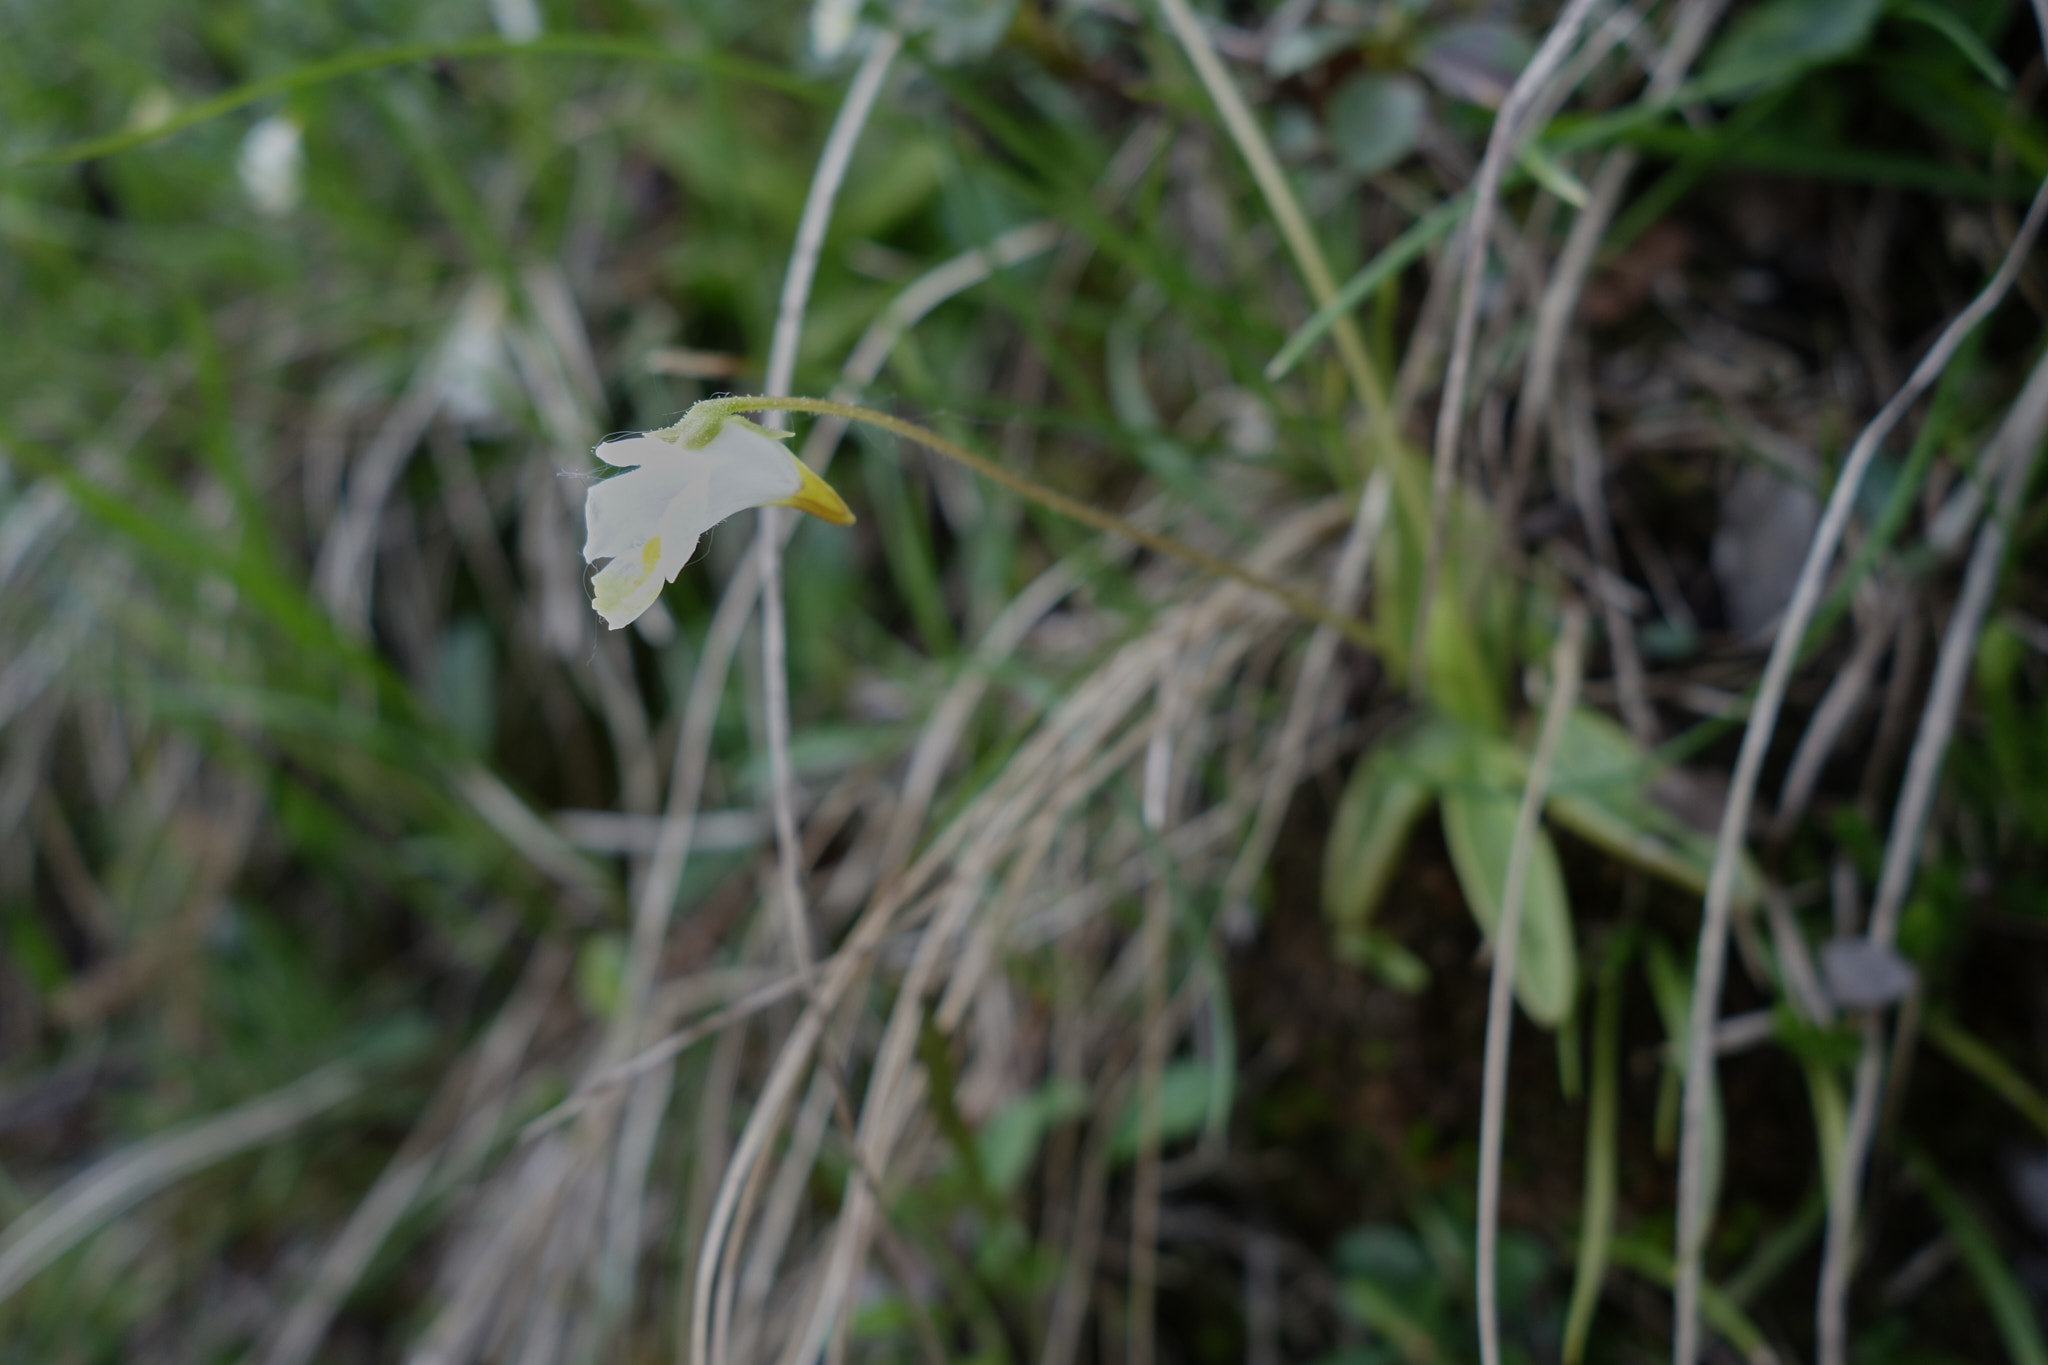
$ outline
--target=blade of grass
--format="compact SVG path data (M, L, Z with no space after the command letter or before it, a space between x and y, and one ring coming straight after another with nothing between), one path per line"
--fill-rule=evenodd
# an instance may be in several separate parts
M2005 258L1986 286L1942 331L1903 386L1860 433L1838 474L1777 634L1746 723L1717 837L1715 860L1703 909L1696 966L1682 1120L1676 1262L1678 1266L1674 1365L1696 1365L1700 1259L1706 1235L1704 1141L1715 1060L1712 1041L1721 996L1735 881L1762 767L1807 630L1866 473L1881 444L1952 360L1965 339L2003 300L2048 215L2048 180L2043 181ZM2044 35L2048 35L2048 2L2036 6Z
M1549 688L1541 729L1515 823L1495 940L1483 1061L1476 1271L1477 1316L1481 1358L1484 1365L1498 1365L1501 1358L1497 1294L1498 1222L1507 1079L1523 911L1540 818L1551 773L1565 725L1577 701L1587 624L1584 608L1572 603L1566 609L1562 630L1552 652Z
M2027 1294L1983 1222L1923 1154L1910 1148L1905 1155L1907 1169L1942 1219L1984 1301L2013 1365L2048 1365L2048 1346Z
M1317 342L1386 281L1420 258L1431 246L1455 229L1470 211L1473 200L1471 190L1465 190L1429 211L1380 251L1375 257L1324 300L1301 326L1294 331L1264 369L1265 379L1275 382L1285 377Z
M1305 283L1319 306L1335 294L1335 282L1321 248L1265 136L1185 0L1158 0L1159 7L1219 112L1241 156L1245 159ZM1390 457L1400 443L1382 381L1374 369L1357 325L1347 315L1329 324L1340 356L1355 393L1372 423L1375 441L1384 457Z
M1774 1365L1778 1358L1753 1320L1718 1287L1703 1281L1699 1293L1700 1312L1705 1321L1746 1360L1755 1365ZM1650 1242L1631 1237L1615 1239L1612 1249L1612 1259L1615 1264L1664 1287L1671 1287L1675 1281L1675 1269L1668 1254Z
M1482 274L1491 250L1494 217L1506 171L1514 164L1519 147L1538 131L1563 94L1551 88L1594 8L1594 0L1569 0L1499 108L1473 183L1474 203L1462 234L1453 336L1443 382L1433 442L1429 519L1410 650L1409 693L1417 699L1428 696L1429 641L1445 549L1477 331Z
M30 167L59 166L105 157L154 143L259 101L293 93L350 76L391 68L439 61L504 57L597 57L686 67L759 86L813 102L829 101L829 89L789 71L712 48L690 49L671 47L657 41L609 35L564 33L543 35L526 41L480 38L370 48L306 64L281 73L244 84L183 109L162 122L85 139L19 158L17 164Z
M364 1081L355 1065L336 1062L286 1086L207 1119L176 1128L121 1151L89 1167L14 1222L0 1242L0 1302L90 1234L137 1203L196 1172L243 1151L282 1138L307 1121L357 1095Z
M1618 1174L1619 1073L1623 974L1634 947L1634 931L1624 928L1607 944L1598 981L1593 1032L1592 1071L1587 1113L1587 1143L1581 1223L1574 1276L1561 1355L1566 1365L1576 1365L1583 1359L1608 1266L1614 1227Z
M2002 93L2010 91L2013 85L2013 75L1963 18L1952 10L1925 0L1896 0L1891 11L1899 17L1927 26L1949 41L1996 90Z
M1929 1040L1947 1057L1961 1067L2014 1108L2048 1140L2048 1096L2029 1082L2020 1072L1984 1042L1941 1013L1929 1012L1924 1018L1924 1027Z
M1954 729L1982 627L2004 565L2008 527L2017 520L2048 426L2048 355L2040 358L1979 462L1982 469L1998 471L1998 502L1980 526L1961 591L1944 631L1940 653L1889 830L1867 935L1873 945L1891 946L1917 865L1940 773ZM1855 1254L1856 1203L1875 1128L1884 1075L1882 1023L1873 1017L1866 1019L1847 1136L1830 1219L1817 1312L1822 1365L1835 1365L1846 1358L1846 1300Z

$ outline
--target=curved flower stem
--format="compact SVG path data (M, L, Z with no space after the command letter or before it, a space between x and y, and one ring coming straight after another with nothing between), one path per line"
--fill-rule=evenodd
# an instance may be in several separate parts
M1381 642L1368 626L1355 618L1333 611L1311 595L1160 532L1144 529L1082 500L1060 492L926 428L884 412L827 399L739 395L705 400L698 405L731 414L765 411L797 412L859 422L885 430L952 460L1027 499L1071 519L1115 535L1271 597L1302 618L1337 631L1353 642L1376 653Z

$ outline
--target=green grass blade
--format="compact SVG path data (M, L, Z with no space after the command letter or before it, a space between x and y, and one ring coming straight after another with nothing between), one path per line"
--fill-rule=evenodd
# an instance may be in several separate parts
M1374 259L1337 289L1336 293L1295 331L1268 363L1263 374L1268 381L1276 381L1287 375L1340 318L1358 308L1383 282L1408 266L1461 222L1473 202L1469 193L1461 193L1422 217L1376 255Z
M1930 27L1949 41L1997 91L2006 92L2013 87L2013 75L1963 18L1950 9L1922 0L1901 0L1892 8L1896 16Z
M827 88L777 67L711 49L676 49L651 40L607 35L567 33L544 35L528 41L480 38L443 42L424 42L364 49L304 65L239 86L191 106L152 126L133 128L78 141L21 158L19 164L30 166L64 165L120 153L161 140L254 103L354 75L432 61L500 57L596 57L690 67L715 76L744 81L812 102L827 102L834 97Z
M1987 1045L1943 1015L1929 1014L1925 1026L1928 1038L1940 1051L2015 1108L2047 1138L2048 1134L2048 1098L2016 1069Z
M1983 1298L2014 1365L2048 1365L2048 1345L2025 1292L1985 1225L1924 1155L1913 1149L1906 1152L1907 1168L1944 1223L1964 1263Z
M1707 1323L1746 1359L1758 1362L1776 1359L1761 1331L1743 1310L1717 1285L1701 1284L1701 1312ZM1674 1270L1668 1251L1634 1237L1615 1240L1612 1249L1612 1259L1615 1264L1667 1289L1673 1284Z
M1634 946L1634 934L1625 930L1611 940L1604 955L1598 981L1593 1030L1593 1058L1587 1122L1588 1132L1581 1231L1562 1351L1566 1365L1577 1365L1583 1358L1609 1262L1612 1244L1618 1180L1618 1101L1623 972Z

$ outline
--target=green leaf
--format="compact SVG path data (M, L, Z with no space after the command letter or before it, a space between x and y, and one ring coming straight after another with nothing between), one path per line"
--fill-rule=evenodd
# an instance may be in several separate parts
M1340 1294L1342 1304L1364 1324L1383 1337L1407 1365L1432 1365L1445 1356L1428 1327L1401 1295L1371 1279L1351 1276L1342 1282Z
M1584 183L1538 143L1532 141L1524 144L1517 157L1518 162L1539 185L1575 210L1586 206L1590 193Z
M1326 108L1327 132L1339 164L1359 177L1370 177L1400 162L1415 149L1422 125L1425 97L1421 83L1406 74L1367 73L1354 76L1342 84L1331 98Z
M1692 982L1662 940L1651 942L1648 955L1648 974L1652 993L1667 1035L1667 1077L1674 1088L1683 1082L1688 1045ZM1718 1201L1726 1148L1726 1124L1713 1068L1708 1069L1708 1118L1704 1141L1704 1207L1710 1219Z
M1469 742L1458 728L1436 720L1396 735L1372 750L1355 767L1334 816L1325 852L1323 880L1324 915L1341 930L1362 931L1373 915L1397 869L1414 826L1436 798L1443 776L1459 767L1461 747Z
M1701 83L1717 94L1728 94L1786 80L1804 70L1848 56L1866 44L1881 7L1881 0L1770 0L1744 13L1727 31L1705 64Z
M1369 971L1387 986L1403 994L1416 995L1427 989L1432 977L1427 964L1390 935L1370 928L1339 927L1335 933L1334 944L1338 959Z
M997 47L1011 26L1017 6L1016 0L939 0L921 5L916 11L920 31L924 34L926 51L932 60L945 65L956 65L977 60L987 55Z
M1596 711L1579 707L1568 720L1557 754L1546 811L1560 824L1618 858L1681 889L1703 895L1713 866L1714 840L1686 824L1649 795L1648 788L1660 762L1619 725ZM1739 908L1754 905L1760 893L1762 874L1745 852L1737 866L1734 898Z
M575 958L573 978L574 991L579 1003L592 1017L609 1020L619 1004L625 970L626 946L622 935L608 932L593 935L584 940Z
M2020 1071L1988 1045L1956 1024L1946 1014L1937 1012L1927 1015L1925 1027L1929 1040L1952 1061L1966 1070L2031 1122L2044 1138L2048 1138L2048 1097L2028 1081Z
M1212 1069L1206 1061L1184 1060L1167 1065L1161 1076L1158 1113L1158 1140L1163 1145L1192 1135L1202 1127L1210 1112L1212 1091ZM1140 1146L1142 1096L1134 1090L1120 1115L1110 1146L1111 1159L1119 1163L1134 1158Z
M1576 1365L1582 1360L1609 1263L1618 1185L1618 1133L1623 973L1634 947L1636 932L1626 928L1610 939L1600 967L1594 1017L1592 1077L1587 1120L1587 1145L1580 1235L1562 1352L1565 1365Z
M1461 606L1454 575L1446 574L1431 604L1426 642L1427 658L1426 690L1430 701L1443 715L1481 729L1499 731L1505 728L1506 720L1497 685L1473 626L1478 614L1466 612Z
M1442 802L1443 826L1455 870L1469 908L1489 939L1497 929L1520 796L1519 763L1510 747L1502 743L1479 750L1471 780L1446 792ZM1572 1012L1577 992L1577 966L1570 909L1554 844L1540 827L1528 866L1515 975L1516 996L1532 1020L1554 1028Z
M2009 91L2013 84L2012 74L1987 45L1984 40L1959 14L1929 0L1901 0L1893 6L1897 16L1932 28L1949 42L1999 92Z
M994 1193L1006 1196L1014 1191L1035 1158L1046 1132L1058 1123L1083 1115L1088 1109L1088 1094L1077 1082L1062 1079L1052 1081L1004 1106L983 1125L975 1140L984 1177Z
M1264 62L1266 74L1273 79L1282 80L1320 65L1340 53L1358 45L1359 36L1354 29L1332 26L1302 25L1280 35L1269 47Z
M1718 1285L1704 1282L1700 1287L1700 1307L1703 1318L1744 1359L1753 1361L1769 1358L1766 1339L1751 1319ZM1669 1251L1639 1236L1616 1239L1612 1249L1613 1263L1668 1289L1674 1284L1675 1273Z
M1943 1221L1963 1261L1984 1300L2014 1365L2048 1365L2048 1346L2024 1288L2013 1273L2007 1255L2001 1251L1980 1218L1921 1153L1909 1149L1907 1156L1908 1169Z

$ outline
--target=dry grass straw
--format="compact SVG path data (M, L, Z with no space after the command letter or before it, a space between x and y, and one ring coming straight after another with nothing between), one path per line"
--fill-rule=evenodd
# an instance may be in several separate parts
M1996 483L1997 497L1977 534L1960 594L1945 630L1933 678L1894 813L1866 936L1871 943L1888 949L1894 943L1935 792L1936 781L1949 746L1976 647L2004 562L2010 528L2019 514L2048 432L2048 357L2036 366L1981 459L1980 466ZM1855 1263L1858 1201L1864 1170L1876 1132L1884 1074L1884 1027L1876 1014L1858 1020L1861 1043L1843 1157L1834 1174L1816 1313L1820 1365L1841 1365L1847 1358L1847 1298ZM1909 1029L1902 1016L1899 1032Z
M0 1246L0 1301L14 1294L24 1283L105 1224L151 1195L231 1156L283 1138L307 1122L358 1095L363 1083L358 1068L336 1063L209 1119L189 1123L124 1149L87 1168L11 1223Z
M942 1030L957 1027L1014 919L1060 912L1068 887L1044 885L1043 872L1057 830L1141 753L1151 722L1143 703L1176 653L1165 642L1176 629L1207 642L1203 666L1185 681L1191 706L1212 693L1263 632L1279 625L1276 613L1242 588L1230 584L1185 609L1186 623L1167 621L1139 637L1077 687L984 795L971 804L902 879L863 912L778 1059L726 1176L700 1265L697 1290L704 1359L719 1359L727 1337L712 1324L715 1253L747 1233L738 1216L743 1191L821 1037L826 1014L870 977L867 959L914 899L932 914L917 938L871 1067L855 1142L857 1169L885 1182L896 1176L897 1152L914 1139L910 1124L924 1084L911 1058L925 996L949 961L953 972L931 1018ZM792 1345L823 1344L863 1263L878 1214L878 1193L868 1180L856 1179L838 1218L818 1295ZM1285 525L1255 560L1263 567L1298 554L1332 526L1328 508ZM1203 843L1168 838L1178 856L1210 848L1228 825L1191 825ZM1145 854L1127 843L1110 845L1117 864L1141 871ZM980 924L975 910L992 890L997 896ZM1100 867L1083 869L1083 885L1104 880Z
M1507 1070L1513 1023L1513 996L1528 875L1553 768L1566 723L1577 703L1587 627L1584 609L1574 605L1566 609L1563 626L1552 652L1548 695L1534 755L1518 808L1507 865L1498 924L1493 937L1486 1033L1482 1066L1482 1097L1476 1250L1477 1324L1482 1365L1497 1365L1501 1359L1497 1273L1501 1165L1505 1136Z
M1519 74L1495 116L1485 152L1475 178L1473 206L1460 235L1458 304L1434 436L1429 527L1409 655L1411 693L1418 698L1426 696L1428 641L1465 418L1477 330L1481 276L1488 254L1502 179L1524 140L1535 133L1571 92L1558 77L1598 0L1569 0L1537 50Z
M1681 1125L1676 1269L1674 1365L1694 1365L1699 1353L1699 1298L1709 1210L1705 1206L1705 1135L1712 1084L1712 1038L1721 995L1736 868L1744 844L1761 770L1793 672L1862 481L1883 441L1939 377L1964 341L2006 296L2048 213L2048 181L2042 182L2001 265L1981 292L1946 326L1904 384L1861 431L1844 459L1781 621L1750 709L1720 823L1711 876L1705 900L1695 969ZM2048 0L2036 0L2034 10L2044 45L2048 45Z

